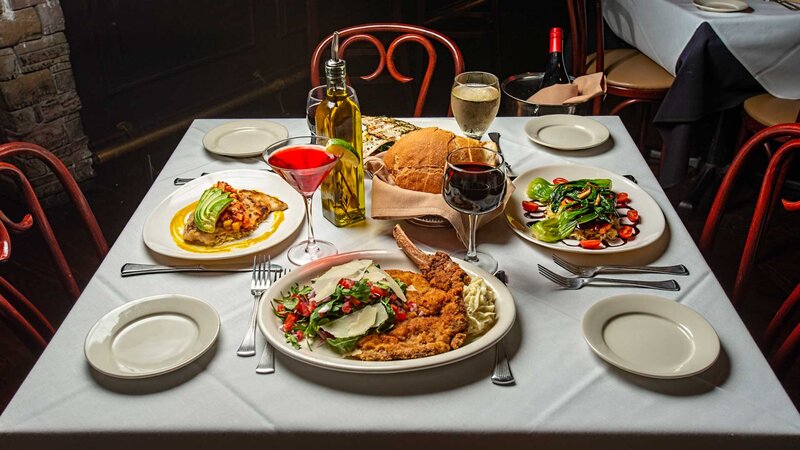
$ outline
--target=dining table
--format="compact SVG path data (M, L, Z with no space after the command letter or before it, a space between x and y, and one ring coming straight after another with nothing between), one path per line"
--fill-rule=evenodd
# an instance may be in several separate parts
M800 99L800 83L796 80L800 64L800 11L793 11L774 1L752 0L743 3L749 6L741 11L721 12L723 8L734 6L732 2L719 2L717 11L698 8L692 0L654 0L645 2L632 0L605 0L603 4L603 17L610 30L627 44L639 50L676 78L654 117L654 124L660 132L664 142L660 180L665 187L675 186L686 177L690 155L697 155L717 166L724 166L730 159L741 119L736 108L749 97L765 92L782 99Z
M535 144L523 132L527 117L497 117L489 130L498 132L506 159L518 174L549 165L582 165L602 168L630 177L661 206L666 222L665 232L649 246L616 254L557 254L571 261L587 264L685 264L690 274L676 277L650 274L627 275L632 279L677 279L680 291L651 291L628 287L585 287L579 290L564 290L537 273L537 264L559 271L551 259L554 251L518 237L501 216L478 229L478 249L494 256L507 277L517 316L503 342L516 383L501 387L490 382L495 359L492 345L453 364L400 373L349 373L317 367L293 358L286 348L276 353L274 374L260 375L255 372L258 357L240 357L235 353L251 314L250 273L171 273L121 277L120 270L124 263L192 264L151 252L142 240L143 227L152 210L177 189L173 179L236 169L267 169L261 157L231 158L204 150L203 135L231 119L198 119L193 122L53 338L0 418L0 448L11 450L51 448L118 449L347 447L352 448L683 448L798 448L800 444L800 415L782 387L618 117L592 117L609 129L610 139L594 148L565 152ZM650 293L691 308L708 321L719 336L720 354L707 370L683 379L660 379L633 374L604 362L588 347L581 326L583 314L604 298L631 293ZM199 359L176 371L149 378L123 379L100 374L87 363L83 345L92 326L108 312L135 299L162 294L179 294L200 298L217 310L221 325L215 345ZM318 196L312 218L317 238L334 242L340 252L376 249L398 250L391 230L399 221L371 219L339 229L323 218ZM425 251L463 249L452 228L430 228L399 220L409 237ZM267 251L272 263L291 268L285 248L305 238L303 228ZM419 127L434 126L460 134L454 118L405 118ZM272 120L286 127L290 136L309 133L305 119L284 118ZM224 262L248 268L252 255ZM371 210L371 181L366 179L367 213ZM259 334L256 347L263 350L263 337Z

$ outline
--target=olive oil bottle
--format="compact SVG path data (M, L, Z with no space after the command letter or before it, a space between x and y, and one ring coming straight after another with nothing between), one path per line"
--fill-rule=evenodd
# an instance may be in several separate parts
M323 216L336 226L346 226L365 220L366 214L364 183L364 171L362 147L361 113L357 104L348 94L346 83L346 62L338 57L338 33L335 33L331 48L332 57L325 64L326 84L325 98L316 110L315 118L317 135L335 138L333 147L342 152L340 160L323 182L321 189Z

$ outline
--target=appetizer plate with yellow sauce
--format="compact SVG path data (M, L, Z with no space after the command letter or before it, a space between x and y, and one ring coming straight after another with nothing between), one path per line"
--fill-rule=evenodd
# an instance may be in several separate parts
M304 205L302 197L282 179L278 175L260 170L229 170L209 174L196 179L179 188L165 199L152 211L143 228L143 240L150 250L166 256L194 260L220 260L258 253L278 244L291 236L302 223L304 216ZM223 181L240 190L255 190L277 198L288 205L287 210L271 212L265 221L248 236L213 247L191 244L183 240L184 229L187 219L191 220L195 207L204 191L212 187L219 181Z
M433 368L464 360L492 347L506 335L515 321L515 306L513 298L507 287L491 274L467 262L453 258L469 276L482 277L489 289L494 290L496 321L485 333L468 340L459 348L445 353L413 359L382 361L363 361L358 359L343 357L330 347L319 342L312 344L310 349L306 342L301 342L301 349L296 349L287 342L283 332L280 328L281 321L272 311L272 298L280 298L295 282L300 286L311 284L311 280L321 275L331 268L356 260L370 260L385 270L394 269L419 272L419 268L410 261L402 252L394 250L366 250L339 254L321 259L305 265L278 280L262 297L258 313L258 324L261 331L270 343L279 351L292 358L317 367L344 372L380 374L406 372Z

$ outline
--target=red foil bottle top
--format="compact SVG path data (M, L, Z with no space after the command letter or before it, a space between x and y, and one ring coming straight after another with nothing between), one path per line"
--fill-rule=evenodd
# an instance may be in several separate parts
M562 52L562 28L555 27L550 30L550 44L549 53L558 52Z

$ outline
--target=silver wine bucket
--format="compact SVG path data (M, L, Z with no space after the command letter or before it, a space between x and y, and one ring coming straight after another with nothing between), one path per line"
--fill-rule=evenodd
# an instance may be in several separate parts
M542 72L528 72L507 77L500 85L503 93L502 104L503 115L512 116L540 116L554 114L591 115L591 101L573 105L540 105L526 101L529 97L538 91L543 74Z

